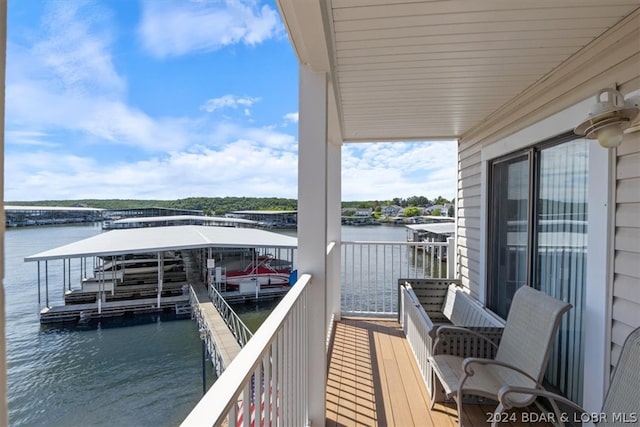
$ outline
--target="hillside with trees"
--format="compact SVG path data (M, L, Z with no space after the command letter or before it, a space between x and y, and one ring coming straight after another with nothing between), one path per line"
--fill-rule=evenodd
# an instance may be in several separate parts
M177 200L147 200L125 199L90 199L68 200L16 201L6 201L6 205L77 207L87 207L114 210L118 209L159 207L166 208L201 210L206 214L224 215L229 212L239 210L297 210L297 199L258 197L191 197ZM380 212L382 206L395 205L405 208L412 207L424 207L438 204L443 205L451 202L440 196L431 200L423 196L412 196L408 198L394 198L390 200L350 201L342 201L342 207L351 209L364 208L370 208L375 212Z
M451 203L453 202L441 196L434 199L429 199L424 196L413 196L406 198L394 198L390 200L360 201L342 201L342 208L371 208L375 211L377 207L393 205L399 206L404 208L411 207L425 207L435 205L443 205Z
M234 210L296 210L298 201L294 199L276 198L234 197L193 197L184 199L170 200L146 200L124 199L92 199L70 200L52 200L21 202L4 202L9 205L46 206L75 207L87 207L114 210L119 209L160 207L165 208L182 209L201 210L208 214L223 215Z

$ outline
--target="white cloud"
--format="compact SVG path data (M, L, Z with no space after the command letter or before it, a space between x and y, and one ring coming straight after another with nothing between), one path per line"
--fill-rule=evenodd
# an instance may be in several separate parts
M283 126L287 126L290 124L298 123L299 119L299 115L298 111L293 113L287 113L283 118L284 121Z
M279 20L277 11L266 5L258 7L255 1L229 0L221 1L188 1L172 2L153 0L148 0L143 3L142 21L139 28L139 33L144 47L152 55L160 58L183 55L195 52L208 52L217 50L223 47L240 43L252 46L282 34L284 30Z
M72 93L65 90L56 90L40 82L8 82L6 90L7 110L7 129L14 132L17 126L21 129L44 129L79 132L87 136L87 141L115 143L119 145L133 146L145 150L154 151L181 148L188 142L189 136L188 120L172 118L153 118L138 109L130 107L121 101L99 96L92 97L88 94Z
M267 196L297 198L297 156L295 152L271 148L251 139L240 139L219 147L192 147L189 151L175 152L165 156L137 161L103 165L90 158L71 155L61 156L54 152L41 152L22 155L8 155L7 160L7 174L13 178L6 182L5 200L26 200L25 195L29 195L28 201L54 198L65 199L96 198L96 188L86 183L100 183L100 198L160 198L173 199L194 196Z
M398 197L409 197L415 195L422 195L431 198L441 195L446 198L455 198L456 178L457 151L456 142L426 142L422 143L387 143L347 144L343 145L342 162L342 200L383 200Z
M230 94L228 94L221 97L207 100L200 108L205 111L210 113L220 109L229 108L236 109L240 107L250 107L255 103L260 101L260 98L252 97L240 97ZM244 108L245 115L246 115L249 110L248 108Z
M6 96L6 127L9 144L19 145L50 144L42 135L53 133L72 132L84 136L82 144L103 143L132 146L143 150L154 151L182 148L192 136L190 130L198 125L196 121L177 118L154 118L139 109L126 105L126 80L119 75L113 65L111 50L112 36L104 29L108 15L101 7L88 2L67 3L51 2L48 6L41 37L35 40L32 46L26 47L10 42L8 52ZM15 132L31 132L31 138L26 138Z
M49 140L49 135L45 132L22 130L5 131L5 143L8 145L33 146L48 147L56 147L58 144Z
M30 59L43 68L47 73L46 78L49 82L70 91L83 92L100 90L103 94L112 93L122 93L126 87L126 81L116 72L108 47L114 41L109 26L110 12L98 3L81 1L60 3L54 2L47 5L47 12L43 20L45 37L33 46ZM34 70L26 69L25 72L30 74Z

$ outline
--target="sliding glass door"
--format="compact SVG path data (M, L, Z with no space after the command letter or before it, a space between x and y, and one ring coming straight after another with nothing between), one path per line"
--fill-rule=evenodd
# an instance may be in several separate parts
M502 317L506 319L513 295L518 288L528 283L528 271L529 247L528 243L529 221L530 155L526 154L494 163L492 168L491 207L489 212L490 230L490 244L493 256L489 258L490 264L490 283L496 283L501 285L489 287L490 294L488 300L491 308Z
M546 379L564 394L581 404L584 355L582 320L585 293L587 242L587 196L588 174L588 146L585 140L580 139L541 149L537 157L537 182L535 232L535 252L532 282L533 286L554 297L570 302L574 307L563 317L560 330L551 356Z
M487 305L498 314L506 318L513 294L518 287L525 285L531 286L557 298L571 303L574 307L564 316L553 350L545 379L549 385L576 402L581 402L584 347L582 320L586 282L588 151L588 144L582 139L558 138L509 157L497 160L491 163L489 216L488 279Z

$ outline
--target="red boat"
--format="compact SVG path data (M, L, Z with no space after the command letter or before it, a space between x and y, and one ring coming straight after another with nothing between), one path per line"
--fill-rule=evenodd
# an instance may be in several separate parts
M226 276L227 287L233 288L237 288L242 280L257 280L261 287L278 286L288 285L292 269L291 262L276 259L272 256L261 256L254 262L252 262L242 270L232 271L227 271Z

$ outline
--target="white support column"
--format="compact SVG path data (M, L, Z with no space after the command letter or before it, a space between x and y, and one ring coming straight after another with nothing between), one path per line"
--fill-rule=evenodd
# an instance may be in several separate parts
M327 288L328 292L327 309L327 322L334 320L339 320L341 316L341 306L340 302L341 296L341 219L341 145L333 141L328 144L328 161L327 165L328 177L327 229L327 238L328 242L335 242L336 244L327 260Z
M312 302L307 308L308 321L308 375L307 379L309 408L308 418L312 425L320 426L325 424L326 360L325 356L326 324L326 288L327 280L326 269L328 180L327 161L328 155L327 132L327 74L315 72L305 65L300 65L300 71L298 189L298 266L300 274L312 274L308 300Z

